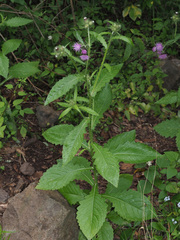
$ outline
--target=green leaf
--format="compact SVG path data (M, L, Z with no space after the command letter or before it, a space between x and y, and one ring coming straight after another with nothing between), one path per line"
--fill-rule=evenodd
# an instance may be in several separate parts
M171 193L175 193L175 194L179 192L179 189L176 182L169 182L166 186L166 191L167 191Z
M5 78L7 78L9 66L9 60L1 51L0 53L0 75L4 77Z
M178 173L176 169L173 167L168 167L167 170L167 179L169 179L175 176L176 176L177 172Z
M130 6L129 6L125 8L122 13L123 17L125 17L129 14L130 8Z
M82 201L86 195L83 191L84 190L80 189L79 185L78 185L74 182L70 182L68 185L63 188L59 189L59 191L67 200L71 205L73 205L79 202L80 201Z
M88 196L86 196L84 200L80 202L80 206L77 209L77 219L81 230L88 240L92 239L99 231L103 225L105 221L106 216L107 212L107 205L104 200L98 192L96 184Z
M17 50L17 49L20 45L22 41L23 40L17 39L10 39L3 43L2 47L2 51L4 55L5 55L16 50Z
M132 39L122 35L118 35L120 36L116 36L111 39L115 40L113 39L122 40L127 43L133 46L134 45L132 41Z
M176 136L176 144L179 151L180 153L180 130L179 130Z
M1 126L0 129L0 138L4 138L4 131L6 127L7 126Z
M111 104L112 100L112 92L111 88L109 84L105 84L107 85L95 96L94 103L94 111L98 113L100 115L96 116L92 116L92 119L91 124L93 130L97 124L99 120L99 119L103 117L103 113L108 109Z
M108 149L101 146L95 143L93 143L93 146L92 146L95 153L94 156L95 159L94 164L95 164L98 171L106 180L116 187L118 186L119 176L119 163L117 159L114 156Z
M41 71L38 68L38 66L39 62L22 62L24 63L20 63L16 64L9 69L9 77L8 77L9 79L16 78L25 78L33 75Z
M149 181L145 180L140 180L138 183L137 190L143 194L147 194L151 192L152 190L152 185Z
M114 150L112 150L112 152L116 158L120 161L127 163L131 163L136 164L151 161L155 159L160 156L161 156L160 154L150 147L144 144L135 142L126 142L125 144L121 145ZM110 150L111 152L111 149L109 149Z
M13 106L15 106L20 105L23 101L23 99L17 99L13 101Z
M154 127L155 131L159 133L162 136L167 137L165 138L170 137L175 137L178 132L179 132L180 128L180 119L176 118L178 119L172 119L168 120L168 119L162 122Z
M103 45L106 50L107 48L107 44L104 38L101 34L91 31L90 30L90 34L98 41Z
M92 115L99 116L99 114L95 111L88 107L83 106L79 106L79 110L80 108L81 110L86 112Z
M29 24L29 23L34 22L30 19L17 17L15 17L10 19L6 21L5 20L5 25L9 27L17 27Z
M150 202L147 197L144 196L140 193L136 191L130 190L129 191L125 191L120 194L115 193L110 195L106 194L102 196L111 202L112 202L116 212L123 218L129 221L140 221L150 219L155 216L155 212Z
M42 134L45 139L49 142L53 144L58 145L58 144L63 145L65 140L67 136L74 128L74 126L72 125L65 124L61 125L57 125L52 127L48 129Z
M172 104L177 102L177 92L171 92L167 93L164 97L163 96L160 100L156 101L156 104L167 104L165 105L170 104Z
M119 186L115 187L110 183L107 184L106 193L107 194L109 195L114 194L120 194L124 191L128 190L132 184L133 180L133 176L129 174L120 174L119 178L118 185Z
M102 71L96 85L94 85L92 90L91 93L92 97L95 97L96 93L100 91L106 84L107 83L111 82L109 81L111 80L118 74L123 65L123 63L121 64L119 64L111 67L111 72L109 72L105 67Z
M46 105L55 100L63 96L64 95L71 89L79 82L83 80L83 75L70 75L68 76L63 78L56 83L52 88L49 93L47 98L45 102L45 106Z
M119 146L125 144L127 142L131 142L135 140L135 134L136 134L135 130L133 130L131 131L122 133L122 134L117 135L110 139L108 141L104 146L111 150L111 151L115 151L118 147L119 149Z
M87 170L91 170L92 168L93 167L89 167L87 168L83 166L75 165L71 163L62 166L62 163L57 163L59 164L54 165L45 172L41 178L36 188L36 189L51 190L57 190L62 188L67 185L72 181L82 174L82 172L86 171Z
M67 164L68 162L72 160L72 159L75 155L81 146L82 145L84 133L86 132L86 128L89 120L88 118L85 118L78 126L74 127L74 129L69 133L64 142L63 151L62 153L63 157L63 164Z
M132 48L130 44L129 45L127 42L126 47L124 52L123 61L127 61L130 56L132 52Z
M113 233L113 229L109 222L105 221L99 232L97 233L98 237L97 240L113 240L114 235Z
M23 138L25 138L27 133L27 129L26 128L22 126L20 129L20 133Z

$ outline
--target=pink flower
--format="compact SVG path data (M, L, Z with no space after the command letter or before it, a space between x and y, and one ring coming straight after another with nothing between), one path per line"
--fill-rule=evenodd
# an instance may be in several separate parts
M80 44L76 42L73 46L74 51L76 51L77 52L81 50L81 44Z
M84 55L88 54L87 53L87 50L83 49L82 49L81 53Z
M152 49L153 52L156 52L156 48L155 45Z
M156 47L157 52L162 52L163 51L163 47L162 43L156 43L155 47Z
M80 56L81 60L85 61L89 59L89 56L87 55L82 55Z
M167 54L162 54L157 57L160 59L166 59L167 58Z

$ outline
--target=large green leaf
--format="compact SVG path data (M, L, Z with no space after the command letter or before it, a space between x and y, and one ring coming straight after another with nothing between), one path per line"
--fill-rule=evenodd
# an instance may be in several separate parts
M143 196L142 194L138 192L133 190L128 190L130 191L125 191L120 194L115 192L110 194L104 194L103 197L107 199L111 202L112 202L116 212L123 218L129 221L140 221L150 219L154 216L155 212L150 202L147 197Z
M180 130L180 119L178 118L176 119L174 119L166 120L162 122L154 127L155 131L156 131L161 135L165 137L175 137L176 135Z
M90 167L86 168L86 167L71 163L62 166L62 163L57 163L59 164L54 165L45 172L41 178L36 188L36 189L51 190L57 190L62 188L67 185L72 181L78 177L83 172L92 169L92 167Z
M90 34L98 41L103 45L106 50L107 48L107 44L103 36L100 34L93 31L90 31Z
M9 27L17 27L29 24L29 23L34 22L30 19L18 17L15 17L10 19L6 21L5 20L5 25Z
M75 155L81 146L84 138L83 138L86 131L86 128L88 124L89 119L87 118L85 118L78 126L74 127L74 129L69 133L64 142L62 156L63 154L63 164L67 164L68 162L72 160L72 159Z
M53 144L58 145L58 144L63 145L65 140L65 139L69 133L73 130L74 126L72 125L64 124L62 125L57 125L52 127L48 129L42 134L45 139L49 142Z
M127 163L137 164L140 163L151 161L162 155L150 147L144 144L135 142L126 142L125 144L121 145L112 151L113 154L114 152L114 156L120 161ZM110 149L109 149L110 151L112 150Z
M9 79L16 78L25 78L33 75L39 72L38 66L39 62L22 62L24 63L20 63L16 64L9 69L9 77L8 77Z
M9 66L9 60L1 51L0 53L0 75L4 77L5 78L7 78Z
M133 180L133 176L129 174L120 174L119 178L118 187L115 187L110 183L107 184L106 194L110 195L115 193L120 194L124 191L128 190L132 184Z
M85 236L86 236L88 240L92 239L99 231L105 221L106 216L107 212L107 204L105 203L105 199L102 198L97 189L97 185L95 185L89 195L86 196L84 200L80 202L80 205L77 209L77 218L80 228Z
M63 188L59 189L59 191L67 200L71 205L73 205L79 202L80 201L82 201L86 195L82 189L80 189L79 185L78 185L74 182L70 182L68 185Z
M46 105L55 100L63 96L64 95L71 89L79 82L83 80L84 76L79 74L80 75L68 75L68 76L63 78L56 83L52 88L49 93L47 98L45 102L45 106Z
M100 115L98 116L92 116L91 126L93 130L94 129L99 120L99 119L103 117L103 113L108 109L111 104L112 100L112 93L111 88L109 84L106 84L106 85L96 96L94 100L94 111L98 113Z
M22 41L23 40L17 39L10 39L3 43L2 47L2 51L4 55L5 55L16 50L17 50L17 49L20 45Z
M120 36L116 36L112 38L112 40L117 39L118 40L122 40L131 45L133 45L132 39L122 35L118 35Z
M95 153L94 156L95 159L94 164L95 164L98 171L105 179L116 187L118 186L119 174L119 164L118 159L113 156L115 155L108 150L108 149L101 146L95 143L93 145L93 149Z
M178 102L177 101L177 92L170 92L166 94L166 95L156 102L156 104L170 104Z
M109 138L108 142L103 146L108 148L112 151L115 151L117 147L118 148L121 145L125 144L127 142L131 142L135 140L135 130L133 130L131 131L122 133L122 134L117 135L110 139Z
M105 221L99 232L97 234L98 238L97 236L96 240L113 240L114 235L113 233L113 229L109 222Z
M111 80L118 74L123 65L123 63L121 64L119 64L111 67L111 72L109 72L105 67L102 71L96 85L94 85L92 90L91 93L92 97L95 97L96 93L100 91L106 84L107 83L111 82L109 81Z

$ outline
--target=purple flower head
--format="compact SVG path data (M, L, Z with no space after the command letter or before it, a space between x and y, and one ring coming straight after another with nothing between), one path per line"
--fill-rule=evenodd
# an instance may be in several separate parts
M80 56L81 60L85 61L89 59L89 56L87 55L82 55Z
M157 57L162 60L164 59L167 59L167 54L161 54Z
M162 52L163 51L163 47L162 43L156 43L155 47L156 47L157 52Z
M153 53L154 52L156 52L156 50L157 50L155 46L152 48Z
M80 44L76 42L73 46L74 51L76 51L77 52L81 50L81 44Z
M82 49L81 53L84 55L88 54L87 53L87 50L83 49Z

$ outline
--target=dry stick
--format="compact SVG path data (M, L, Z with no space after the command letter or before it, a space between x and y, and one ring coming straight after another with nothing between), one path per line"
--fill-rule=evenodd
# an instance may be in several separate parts
M75 15L74 11L73 2L74 1L70 0L71 7L73 18L74 26L76 26L76 22Z

